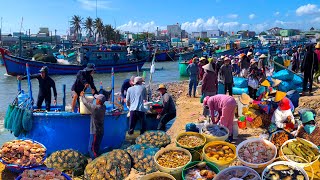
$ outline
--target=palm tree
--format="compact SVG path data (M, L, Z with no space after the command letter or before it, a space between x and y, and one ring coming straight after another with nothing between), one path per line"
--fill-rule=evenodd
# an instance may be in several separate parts
M103 34L104 28L103 22L101 18L96 18L94 21L95 36L97 40L97 35L99 39L101 38Z
M104 26L104 36L108 41L113 40L115 40L114 36L115 38L115 33L113 27L109 24L108 24Z
M72 27L72 29L73 27L75 32L76 38L77 41L79 37L79 33L81 33L81 27L82 21L82 17L78 15L74 15L72 18L72 20L70 22Z
M93 35L93 29L94 23L92 18L91 17L87 17L84 24L84 28L85 28L87 33L89 34L89 38L91 38Z

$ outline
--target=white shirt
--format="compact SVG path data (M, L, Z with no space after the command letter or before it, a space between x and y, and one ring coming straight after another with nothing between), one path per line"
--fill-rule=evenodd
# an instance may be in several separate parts
M284 123L287 119L288 116L290 116L292 121L293 121L294 124L294 117L290 108L289 110L281 111L278 107L274 112L272 118L272 123L275 123L278 128L284 128Z

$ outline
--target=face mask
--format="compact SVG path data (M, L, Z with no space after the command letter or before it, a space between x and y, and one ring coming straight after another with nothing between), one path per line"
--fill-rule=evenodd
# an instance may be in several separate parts
M316 126L315 125L311 125L309 124L304 126L304 130L309 134L311 134L316 128Z

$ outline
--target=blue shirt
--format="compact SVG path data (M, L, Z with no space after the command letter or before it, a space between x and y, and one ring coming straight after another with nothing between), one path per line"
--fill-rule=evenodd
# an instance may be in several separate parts
M121 97L124 98L126 97L127 90L131 87L130 80L131 79L128 79L124 80L124 81L121 87Z
M148 111L144 108L144 99L146 102L147 98L147 92L145 86L141 85L133 85L135 86L131 87L127 90L126 99L126 103L129 108L129 111L139 111L144 112Z
M190 79L195 78L195 80L198 76L199 72L198 65L196 63L192 63L187 66L186 71L189 75L190 77Z

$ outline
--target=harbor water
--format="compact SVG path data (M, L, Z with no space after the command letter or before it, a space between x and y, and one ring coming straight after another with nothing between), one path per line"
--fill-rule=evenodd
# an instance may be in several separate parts
M9 76L5 75L6 73L5 67L0 66L0 118L0 145L9 140L14 139L14 136L4 129L3 124L4 117L8 106L14 99L16 96L18 91L17 88L17 81L15 76ZM156 64L156 70L154 74L153 73L152 83L174 82L175 81L185 80L187 78L180 78L178 68L178 62L160 62ZM58 96L58 104L62 104L62 85L66 83L66 102L69 107L71 103L71 87L75 80L76 75L56 75L51 77L55 80ZM101 81L104 88L111 88L111 74L94 74L94 78L95 84L99 91ZM133 75L137 75L137 72L123 73L115 73L115 92L120 92L121 85L124 80L129 78ZM150 73L149 73L151 64L147 62L139 73L141 77L144 70L146 73L146 84L148 84ZM33 96L35 101L37 100L38 89L38 80L33 78L32 83ZM27 81L22 81L22 89L28 94L28 88Z

